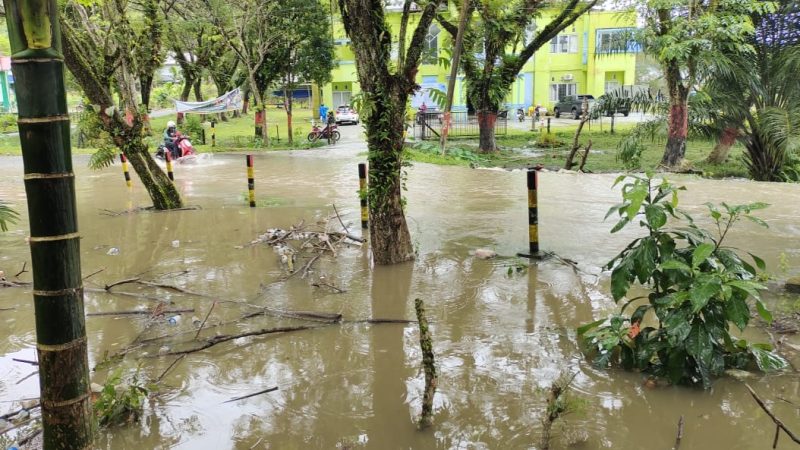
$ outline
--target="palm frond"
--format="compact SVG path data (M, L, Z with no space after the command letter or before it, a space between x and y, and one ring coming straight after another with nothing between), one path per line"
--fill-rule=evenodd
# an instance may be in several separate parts
M16 211L11 208L8 204L0 200L0 231L4 232L8 231L8 226L17 222L19 215Z

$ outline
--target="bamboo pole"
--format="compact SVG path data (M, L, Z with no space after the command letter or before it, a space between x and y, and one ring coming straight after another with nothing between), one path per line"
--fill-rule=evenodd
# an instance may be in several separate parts
M56 0L5 0L5 12L12 52L12 65L16 80L16 90L19 108L18 122L24 167L24 175L30 222L30 244L33 273L33 287L42 414L44 450L83 449L92 446L92 426L86 338L76 204L70 145L70 129L64 80L64 65Z
M455 87L455 82L457 77L460 58L463 45L463 40L468 16L469 0L463 0L462 9L460 15L459 25L457 31L456 39L451 66L450 78L448 82L448 86L444 116L444 122L440 138L441 155L445 155L446 151L447 136L451 125L451 112Z

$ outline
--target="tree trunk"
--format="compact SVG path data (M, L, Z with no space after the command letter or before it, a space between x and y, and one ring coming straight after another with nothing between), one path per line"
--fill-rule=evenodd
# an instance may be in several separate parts
M204 101L201 88L202 86L202 77L198 77L195 81L193 85L194 92L196 101L200 102Z
M739 135L738 128L729 127L724 129L717 144L707 158L708 163L716 165L724 163L727 159L730 150L735 143Z
M150 112L150 101L152 89L153 76L140 76L140 84L142 105L145 107L145 111Z
M292 98L287 87L284 87L284 103L287 116L287 126L288 142L290 145L293 144L293 137L292 114Z
M404 117L404 108L396 106L406 104L407 96L399 94L387 95L378 91L374 94L366 96L368 102L374 102L376 107L366 124L369 153L369 222L371 247L376 264L393 264L414 259L413 247L402 205L402 164Z
M686 147L686 141L688 133L688 90L683 84L679 67L674 64L670 64L665 71L665 76L669 91L668 136L664 154L662 158L661 165L671 168L677 167L682 161L685 155Z
M90 448L93 440L87 350L80 257L80 238L77 222L76 201L70 144L70 128L67 107L58 8L55 0L5 0L5 11L12 52L12 60L19 109L18 126L23 157L30 228L30 242L41 404L44 450L66 450Z
M496 151L495 126L497 118L497 112L490 109L482 109L478 111L479 141L479 152L488 153Z

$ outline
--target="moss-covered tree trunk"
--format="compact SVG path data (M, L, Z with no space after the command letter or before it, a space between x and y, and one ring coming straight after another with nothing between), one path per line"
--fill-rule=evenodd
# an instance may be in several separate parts
M417 89L416 78L426 34L436 12L444 0L433 0L425 3L418 17L417 25L402 62L391 70L392 35L386 20L383 0L338 0L344 27L353 44L359 81L367 110L364 115L369 153L369 189L368 194L370 221L370 243L375 262L379 264L393 264L413 259L414 253L404 212L402 194L402 167L403 135L408 97Z
M688 132L688 89L684 84L679 65L675 62L667 62L665 66L665 77L667 85L669 98L669 107L667 121L668 135L664 153L660 164L669 168L676 168L682 161L685 155Z
M728 127L723 130L717 143L707 159L708 163L717 165L725 162L733 145L735 144L739 134L738 128L732 127Z
M155 208L160 210L173 209L183 207L182 200L176 188L164 172L155 162L142 138L143 119L135 105L130 73L125 72L125 61L119 65L118 73L106 67L107 59L99 59L94 52L103 52L99 49L90 47L90 41L81 39L79 31L70 25L70 20L62 16L61 21L64 62L97 112L105 131L110 134L115 145L125 154L148 193ZM130 123L126 122L122 112L116 107L111 88L112 80L116 82L119 91L123 93L123 102L132 114Z
M387 89L378 89L365 95L365 100L375 105L375 110L366 122L366 130L369 153L369 225L372 251L376 264L393 264L413 259L414 255L411 239L403 209L402 190L402 168L403 136L405 115L404 106L407 102L407 95Z
M12 49L12 60L19 110L18 124L23 157L30 226L30 244L34 283L33 290L36 326L44 446L45 450L90 448L92 440L92 425L82 281L80 263L80 236L78 230L76 204L70 145L70 127L67 109L57 5L55 0L5 0L5 12Z

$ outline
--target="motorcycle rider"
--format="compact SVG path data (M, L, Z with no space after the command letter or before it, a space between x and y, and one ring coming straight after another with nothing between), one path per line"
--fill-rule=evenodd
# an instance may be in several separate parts
M177 129L176 125L174 121L168 121L167 126L163 134L164 145L172 155L173 159L176 159L180 157L179 150L177 146Z

